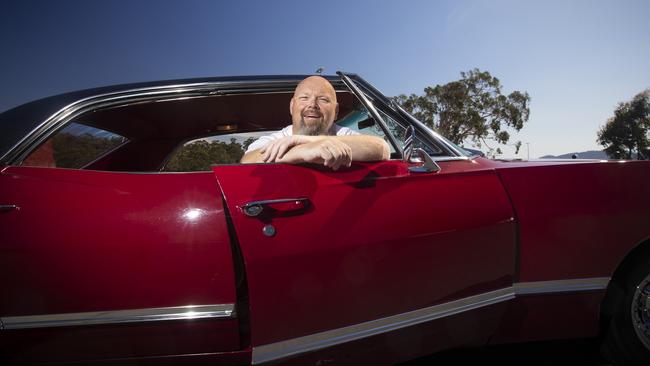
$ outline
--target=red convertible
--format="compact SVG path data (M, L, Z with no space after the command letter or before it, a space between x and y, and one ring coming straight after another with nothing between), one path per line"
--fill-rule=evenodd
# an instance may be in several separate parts
M258 137L290 124L289 99L301 76L211 78L115 86L70 93L31 102L0 114L0 363L113 364L301 364L393 364L445 349L539 340L601 337L604 354L615 364L650 364L650 163L634 161L495 161L472 155L423 125L357 75L341 73L326 78L334 85L340 105L338 125L384 138L392 148L390 161L359 163L337 170L310 164L238 164L247 146ZM413 142L413 158L404 153L405 139Z

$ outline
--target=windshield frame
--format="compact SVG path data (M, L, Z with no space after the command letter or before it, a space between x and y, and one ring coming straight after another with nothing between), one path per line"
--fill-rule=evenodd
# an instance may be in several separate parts
M391 118L405 126L412 125L415 129L417 136L422 142L430 145L435 150L440 150L447 153L441 156L431 156L435 160L441 161L448 160L468 160L473 156L455 144L445 138L425 124L418 120L389 98L384 95L358 75L340 71L336 73L342 77L345 76L357 87L358 91L372 100L373 108L381 109L385 113ZM403 157L402 146L397 146L400 153ZM379 117L382 123L382 127L386 126L385 121ZM394 136L390 134L394 141ZM397 141L393 142L398 145ZM361 99L358 95L357 98Z

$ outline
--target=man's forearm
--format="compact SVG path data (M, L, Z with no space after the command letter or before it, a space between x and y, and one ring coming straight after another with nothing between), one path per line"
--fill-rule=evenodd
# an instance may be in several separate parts
M382 139L376 136L362 135L347 135L345 136L320 136L308 137L309 143L303 143L290 147L286 152L281 154L283 156L267 162L276 162L299 163L303 162L322 163L323 161L319 153L316 153L314 149L321 143L329 139L336 140L336 144L345 143L349 161L375 161L388 160L390 157L390 149L388 144ZM263 148L245 154L241 159L241 163L260 163L265 162Z
M344 136L334 136L351 147L352 153L352 161L375 161L388 160L390 157L390 146L381 138L376 136L364 135L348 135Z

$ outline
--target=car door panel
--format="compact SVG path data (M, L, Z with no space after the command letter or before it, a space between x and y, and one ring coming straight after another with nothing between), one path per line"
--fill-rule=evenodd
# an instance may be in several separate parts
M217 166L214 170L230 211L246 265L250 299L253 346L267 344L422 308L446 301L511 286L514 269L515 229L512 208L494 170L482 169L468 161L444 163L442 173L409 174L408 165L398 160L377 163L354 163L351 168L335 172L323 167L268 164ZM271 211L252 218L241 209L248 203L264 200L279 200L305 198L311 202L308 207L292 215ZM271 224L275 230L274 236L264 235L263 227Z

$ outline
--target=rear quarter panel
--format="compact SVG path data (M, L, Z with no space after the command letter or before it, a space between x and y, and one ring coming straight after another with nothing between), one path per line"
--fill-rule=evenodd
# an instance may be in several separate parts
M497 170L513 203L519 224L520 252L519 282L611 276L618 265L629 251L650 237L650 162L630 161L611 161L607 162L563 163L502 163Z

